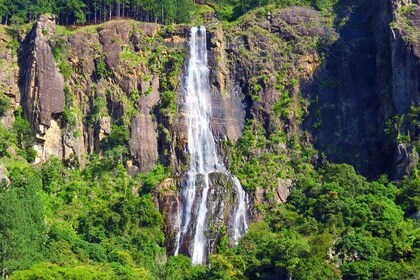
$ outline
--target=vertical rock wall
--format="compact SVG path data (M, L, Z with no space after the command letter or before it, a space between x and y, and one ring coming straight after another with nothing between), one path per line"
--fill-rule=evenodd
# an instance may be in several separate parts
M36 137L35 147L38 152L39 160L44 160L54 156L62 157L63 153L59 116L64 110L64 104L65 100L64 91L64 80L60 73L55 61L52 51L48 41L48 36L55 34L55 24L53 19L45 17L40 17L23 43L21 49L21 56L19 61L21 72L21 95L25 116L30 122Z
M419 57L416 53L416 45L403 39L403 30L394 27L400 5L411 5L411 1L388 0L375 2L360 2L353 8L346 23L339 30L340 39L331 48L323 67L318 70L308 93L316 101L311 108L312 121L311 126L316 122L320 125L315 129L309 128L313 133L318 149L326 154L327 158L334 162L349 163L355 166L358 171L367 176L373 178L382 174L389 174L395 179L400 179L409 171L396 162L405 157L399 153L398 144L407 145L403 143L395 143L396 139L385 132L389 122L395 115L404 116L408 121L411 107L420 105L419 94ZM410 130L412 142L419 138L419 128L405 128L400 131ZM412 5L415 9L414 15L418 15L418 5ZM404 166L414 166L408 163Z

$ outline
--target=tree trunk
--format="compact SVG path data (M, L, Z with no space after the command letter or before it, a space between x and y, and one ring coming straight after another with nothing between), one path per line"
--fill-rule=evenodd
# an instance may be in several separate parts
M109 4L109 20L113 19L112 18L112 4Z
M161 23L164 23L164 9L163 4L162 2L161 9Z

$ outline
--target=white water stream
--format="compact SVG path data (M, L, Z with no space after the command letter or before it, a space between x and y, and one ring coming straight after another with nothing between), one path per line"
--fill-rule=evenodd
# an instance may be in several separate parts
M175 255L179 254L182 240L189 230L193 230L193 239L190 243L189 251L193 264L205 264L209 249L206 237L206 222L209 187L209 174L215 172L227 174L232 179L236 196L236 204L233 222L231 226L233 230L233 239L235 244L247 229L247 218L246 195L238 179L229 173L218 156L215 142L210 125L212 111L211 104L208 62L207 57L207 42L205 26L191 28L191 36L189 42L190 54L186 78L186 94L185 98L188 124L188 147L190 162L186 183L182 190L183 200L183 220L179 219L179 230L176 239ZM195 221L191 221L192 213L198 213ZM195 199L200 199L198 204ZM198 207L198 212L193 207ZM190 226L195 222L195 227Z

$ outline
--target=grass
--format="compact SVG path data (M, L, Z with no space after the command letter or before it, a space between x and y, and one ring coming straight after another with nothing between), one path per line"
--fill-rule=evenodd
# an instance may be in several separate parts
M60 36L65 35L73 35L78 33L93 34L97 33L98 31L98 27L99 29L102 24L98 24L98 25L78 26L67 26L57 25L56 28L56 35Z

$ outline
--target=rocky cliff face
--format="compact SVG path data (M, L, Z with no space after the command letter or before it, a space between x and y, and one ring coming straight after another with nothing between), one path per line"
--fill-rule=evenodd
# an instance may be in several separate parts
M312 158L313 163L322 161L322 153L330 161L352 163L361 173L373 177L386 172L397 180L416 167L419 136L418 117L419 106L420 48L418 37L420 6L410 1L388 0L384 1L353 1L339 10L336 24L319 12L307 8L261 9L246 16L235 24L229 25L211 23L208 27L208 47L213 117L211 125L221 154L227 166L233 165L231 145L241 138L244 129L253 135L261 132L270 145L256 145L249 152L248 161L271 152L293 164L295 145L318 147L320 154ZM179 191L188 161L183 68L187 54L188 26L178 25L171 27L125 20L72 29L56 26L52 18L41 17L21 45L18 69L17 58L10 50L2 52L1 63L8 66L0 73L1 91L11 100L12 108L2 116L2 123L9 127L13 124L13 111L20 101L26 117L31 123L40 161L54 156L64 159L71 166L84 165L89 154L97 153L104 157L124 158L128 170L133 174L150 171L158 162L172 168L173 178L165 180L155 192L157 205L165 215L168 250L173 251L173 243L177 232L173 230L179 216L181 198ZM209 235L209 247L214 248L217 240L230 229L225 227L234 207L235 193L221 174L213 174L208 219L213 230ZM281 173L265 174L274 178L273 186L257 186L250 203L285 202L295 179L288 168ZM0 31L0 49L4 49L11 39ZM20 68L19 91L17 80ZM188 247L188 238L182 246Z
M55 156L65 159L74 158L81 164L89 153L102 151L101 141L111 134L113 124L129 127L128 149L133 163L133 172L148 172L161 158L176 169L181 162L175 152L178 147L180 157L185 159L182 140L185 129L182 118L183 102L181 94L178 98L169 97L169 92L182 92L182 72L184 60L187 54L186 43L189 28L184 26L177 26L175 30L168 30L159 25L126 21L106 23L99 27L89 27L72 30L60 27L57 33L53 18L41 17L23 43L20 56L22 104L27 118L31 121L37 141L35 146L39 149L40 161ZM232 87L214 85L213 104L215 118L213 126L219 138L237 140L240 136L244 118L244 111L241 104L243 97ZM175 117L178 106L181 118Z
M403 116L408 123L412 109L419 106L418 70L419 58L416 54L416 43L409 42L403 38L404 28L398 29L399 15L402 9L414 9L410 16L418 17L418 5L399 1L383 1L372 3L362 2L352 7L353 11L342 27L338 29L339 39L332 46L324 64L317 72L307 91L316 102L312 105L310 122L317 147L324 152L329 160L349 163L366 176L373 177L383 174L388 174L399 180L413 165L409 158L400 153L402 142L418 141L418 128L402 126L397 134L410 134L411 139L397 139L393 133L389 133L389 126L395 125L392 119L396 116ZM413 19L414 28L418 28ZM406 162L401 166L400 160Z
M52 19L41 17L23 44L21 52L21 88L24 111L27 118L31 121L36 136L40 159L45 160L52 156L74 160L83 164L87 155L95 151L103 152L102 141L111 134L113 125L122 125L130 128L128 146L134 165L134 172L150 170L158 160L158 136L156 119L152 119L154 109L160 105L159 92L162 88L159 70L163 70L167 53L163 52L160 59L151 56L156 54L158 48L165 48L171 42L170 34L167 39L158 34L160 27L153 24L139 24L132 22L123 22L119 24L105 24L101 27L89 27L79 30L60 29L55 35L55 25ZM173 52L181 52L182 45ZM157 59L151 63L146 62L150 59ZM158 41L157 36L163 41ZM145 40L150 40L146 45ZM173 87L177 84L175 80Z
M288 93L295 103L311 102L308 126L318 147L333 161L348 162L373 175L391 171L395 146L384 132L387 121L394 115L408 115L413 105L418 105L418 42L411 40L415 36L410 25L417 26L418 5L399 1L384 1L378 4L361 3L354 6L349 18L335 31L318 12L304 8L293 8L248 16L238 25L233 27L213 26L209 33L209 56L211 72L213 118L212 127L218 140L238 140L241 136L245 118L253 118L262 123L268 135L277 130L284 130L287 134L302 135L300 117L296 111L283 118L274 109ZM181 94L176 104L180 117L160 116L161 93L165 91L182 91L182 71L171 68L171 52L186 54L187 27L179 26L170 31L157 25L131 22L107 23L99 27L89 27L73 30L60 27L58 33L52 19L42 17L22 44L20 57L22 102L26 116L32 123L41 160L53 155L68 159L73 155L80 161L94 151L101 151L101 141L111 133L112 124L122 124L129 127L128 147L135 169L143 172L148 170L160 159L164 158L176 168L187 160L183 148L183 102ZM328 47L324 61L318 47L321 43ZM163 75L158 70L173 70L173 76ZM73 117L73 123L63 119L62 114ZM410 128L412 136L419 134L415 128ZM175 67L182 68L182 59Z
M390 113L382 111L382 102L387 103L380 95L387 96L388 86L378 83L381 93L377 93L377 78L387 80L386 72L378 71L381 63L387 63L386 44L376 49L375 32L373 23L375 23L378 10L377 5L365 1L354 7L352 12L338 31L339 39L331 45L325 61L309 83L307 93L315 101L311 109L311 114L314 119L311 123L310 129L316 137L315 142L318 148L325 153L328 159L334 162L349 162L361 171L369 171L365 175L376 175L387 172L391 162L392 154L391 149L384 131L385 120Z
M1 123L7 128L11 128L15 118L13 113L15 109L17 109L20 99L20 94L18 86L19 67L17 61L18 60L17 53L17 42L10 33L13 31L5 27L0 29L0 66L2 70L0 74L0 97L3 100L7 100L9 105L11 105L8 109L4 114L0 116Z
M411 172L415 168L419 161L418 154L419 152L418 145L420 130L418 122L419 116L418 110L420 102L420 38L418 32L420 24L420 6L418 1L399 1L395 0L389 5L387 10L393 10L391 28L389 36L391 51L391 70L392 68L391 93L392 101L395 107L396 114L404 118L400 133L410 137L402 139L394 149L394 155L392 169L392 175L397 179L402 178L407 172Z
M122 153L127 160L126 165L133 176L140 172L149 172L159 162L171 167L176 178L167 180L156 191L157 203L167 222L167 243L169 250L173 245L173 225L181 203L178 190L183 182L183 168L188 164L187 141L187 128L185 120L185 103L183 75L184 62L187 55L187 40L190 27L180 26L170 29L159 25L129 21L109 22L102 25L74 29L55 26L53 18L41 17L22 44L20 57L22 104L26 117L30 120L36 140L35 144L42 162L54 156L64 159L69 165L84 165L88 156L95 152L106 158L111 156L118 160ZM215 116L211 123L219 140L237 140L241 135L245 114L242 103L243 97L240 91L235 88L233 82L223 80L224 85L214 84L212 94L212 106ZM215 249L216 242L226 230L225 226L232 217L236 193L232 189L232 182L222 178L224 174L213 174L209 197L209 220L212 230L209 247ZM213 61L217 61L224 51L220 45L217 54L209 54ZM190 240L186 238L183 247L188 246Z
M37 21L29 35L25 40L22 46L22 54L20 58L22 103L26 117L30 122L35 133L36 137L35 148L42 159L47 159L53 156L62 156L63 152L61 137L60 123L57 116L63 112L65 99L64 94L64 81L55 62L51 47L48 42L48 35L53 35L55 32L55 26L51 20L43 16Z

